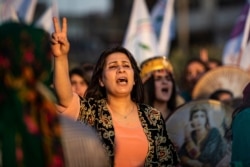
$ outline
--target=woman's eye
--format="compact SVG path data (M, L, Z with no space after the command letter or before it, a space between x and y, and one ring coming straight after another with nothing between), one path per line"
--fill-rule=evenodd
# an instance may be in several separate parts
M193 117L194 119L199 117L197 116L199 115L194 115Z
M129 68L130 68L130 65L125 65L122 67Z
M162 80L161 79L160 77L157 77L153 80L158 81Z
M115 65L109 66L110 69L113 69L118 67Z

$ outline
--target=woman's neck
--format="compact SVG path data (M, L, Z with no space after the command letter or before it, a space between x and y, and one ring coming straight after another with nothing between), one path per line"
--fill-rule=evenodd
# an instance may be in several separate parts
M119 111L120 114L126 114L131 107L132 105L133 107L134 103L131 99L130 97L125 97L121 98L113 97L109 96L107 99L107 104L110 108L114 110L115 108L115 111Z

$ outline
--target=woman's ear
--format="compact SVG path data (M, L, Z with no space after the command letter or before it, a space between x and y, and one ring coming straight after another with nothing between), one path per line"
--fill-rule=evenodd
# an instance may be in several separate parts
M101 87L104 87L104 84L101 79L99 79L99 83Z

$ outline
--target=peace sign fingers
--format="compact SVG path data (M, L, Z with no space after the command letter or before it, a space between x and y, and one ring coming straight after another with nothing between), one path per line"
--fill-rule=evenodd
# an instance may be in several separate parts
M55 33L60 33L61 31L60 25L58 19L55 17L53 17L53 22ZM66 18L62 19L65 20L65 19Z
M67 37L67 19L65 18L63 18L62 23L62 28L59 23L58 18L54 17L53 17L54 33L52 33L51 40L51 44L52 52L54 55L55 56L67 55L69 51L69 43Z
M63 20L62 27L62 33L67 34L67 20L68 19L64 18L63 18L62 22Z

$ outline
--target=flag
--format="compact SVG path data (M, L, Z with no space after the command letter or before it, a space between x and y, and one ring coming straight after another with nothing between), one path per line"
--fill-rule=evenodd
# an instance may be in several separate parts
M36 23L36 26L41 28L48 32L50 34L52 33L54 29L53 24L52 17L56 17L59 18L59 16L57 0L52 0L52 4L51 5L39 19Z
M239 63L239 67L244 70L248 72L250 72L250 53L249 55L250 51L250 43L249 41L245 48L242 52L241 59L240 57Z
M247 3L242 10L239 17L237 19L236 23L230 36L230 38L228 42L226 44L224 48L222 60L224 65L234 65L239 66L240 59L242 58L242 52L246 46L247 41L249 36L249 22L250 17L248 17L249 15L249 7L250 7L249 3Z
M22 0L22 1L19 8L17 9L17 13L20 20L25 23L27 24L31 24L33 21L33 19L34 15L37 2L37 0Z
M10 7L9 12L10 10L11 16L10 14L10 19L15 22L19 22L18 16L14 7Z
M158 38L158 49L160 54L163 55L168 56L169 52L170 45L170 41L174 38L175 34L175 28L173 16L174 16L174 0L158 0L156 4L153 8L151 14L152 23L155 31Z
M15 2L17 1L11 0L7 0L0 3L0 23L2 23L6 21L10 21L9 20L18 22L18 17L16 12L16 8L15 8L17 3Z
M151 20L148 9L144 1L145 0L134 0L130 17L129 23L126 31L125 36L123 43L123 46L129 50L134 56L139 66L145 59L151 58L157 55L158 55L156 35L152 26Z

